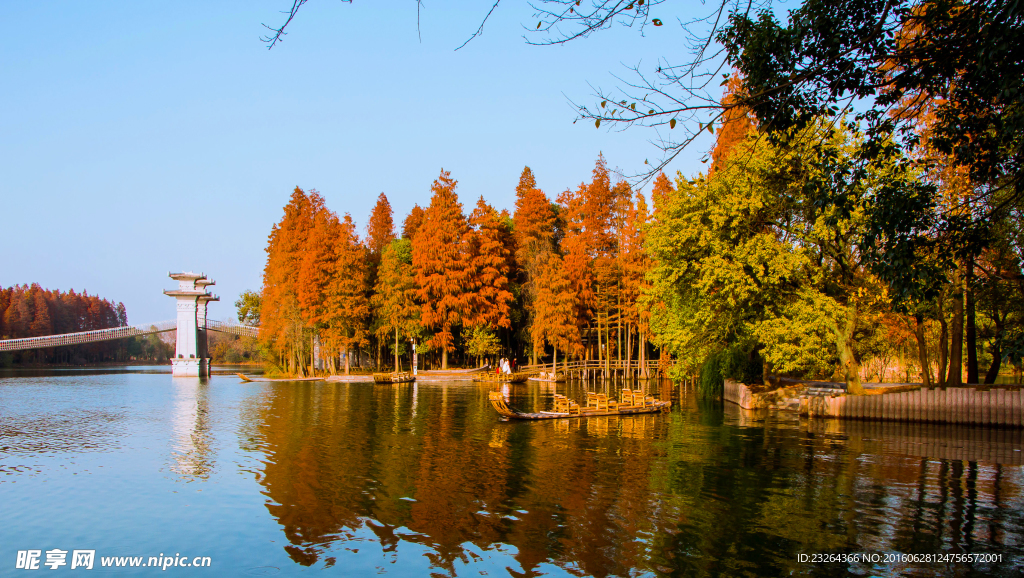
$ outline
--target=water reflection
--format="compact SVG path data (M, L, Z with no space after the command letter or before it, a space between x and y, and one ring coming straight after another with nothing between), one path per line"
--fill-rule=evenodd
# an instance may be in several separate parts
M461 384L374 386L366 384L312 384L304 382L272 387L252 410L243 412L243 447L258 448L265 460L258 478L268 499L267 508L290 542L284 549L297 564L329 566L369 537L392 558L403 543L416 545L425 553L433 570L447 576L500 548L519 565L506 570L516 576L537 576L557 567L571 573L593 575L831 575L838 571L866 575L931 574L937 571L961 574L1018 575L1024 540L1021 467L1010 457L1020 449L1020 432L909 428L879 424L784 420L727 411L668 384L649 384L647 392L677 401L672 414L528 422L500 422L487 402L487 388ZM1003 552L1003 564L950 565L810 565L797 562L803 552ZM556 387L534 382L509 388L511 405L528 412L547 408ZM556 391L580 398L581 384L559 385Z
M172 456L173 462L170 468L184 481L207 480L214 468L213 453L211 449L209 394L209 383L205 378L171 378L173 391L173 406L171 419L173 440Z

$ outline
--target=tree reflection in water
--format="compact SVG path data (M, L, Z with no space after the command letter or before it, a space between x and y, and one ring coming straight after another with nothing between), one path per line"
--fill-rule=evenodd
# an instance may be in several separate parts
M913 567L863 564L815 566L799 563L796 555L823 552L1002 552L1003 564L917 565L921 573L954 571L959 575L1018 575L1024 551L1024 510L1021 497L1020 431L951 429L934 426L830 422L758 417L720 404L697 402L691 394L669 385L654 386L650 392L676 401L671 414L527 422L500 422L487 401L487 388L462 383L379 386L364 384L311 384L306 382L270 385L258 409L243 413L243 446L264 453L264 468L257 478L264 487L270 513L285 530L290 558L303 566L339 564L349 549L381 548L385 561L407 563L408 544L418 544L436 572L449 576L490 556L515 576L535 576L558 568L576 575L808 575L913 573ZM511 392L512 405L545 407L555 389L530 383ZM571 384L568 394L582 396L581 385Z

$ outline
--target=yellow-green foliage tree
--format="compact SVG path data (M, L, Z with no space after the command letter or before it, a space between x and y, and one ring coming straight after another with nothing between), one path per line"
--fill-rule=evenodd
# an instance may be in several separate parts
M416 288L412 264L412 243L407 239L399 239L391 242L383 251L374 294L372 298L372 304L379 322L376 330L378 336L382 341L393 337L393 350L395 371L399 371L400 339L417 340L420 334L420 307L416 300Z
M851 154L854 136L847 130L815 126L789 140L790 146L774 146L751 136L711 178L701 177L692 185L681 177L676 182L677 192L652 225L647 242L655 261L651 297L667 304L666 314L652 317L652 328L672 351L696 365L713 350L737 345L761 353L766 371L840 376L853 392L860 392L858 340L865 330L865 314L885 306L884 290L862 265L857 245L861 241L864 202L875 191L862 180L848 177L862 168ZM819 203L826 196L843 197L844 205Z

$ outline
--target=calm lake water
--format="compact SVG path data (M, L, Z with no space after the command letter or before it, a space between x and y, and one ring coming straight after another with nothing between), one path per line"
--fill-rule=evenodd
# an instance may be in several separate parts
M168 568L173 575L283 575L328 569L338 575L457 576L793 576L933 576L1020 576L1024 569L1024 479L1020 432L814 421L780 417L756 419L732 406L700 402L674 386L655 386L651 394L675 401L670 414L568 421L502 422L487 402L487 386L464 383L432 384L243 383L228 374L202 380L170 377L167 367L0 373L0 575L14 575L18 550L60 550L95 549L95 573L153 575L156 568L101 568L100 557L210 556L210 568ZM870 562L814 564L799 559L817 553L878 554L997 554L1002 560L967 563ZM533 383L511 388L511 404L522 410L547 408L555 387ZM585 389L573 383L566 393L579 398Z

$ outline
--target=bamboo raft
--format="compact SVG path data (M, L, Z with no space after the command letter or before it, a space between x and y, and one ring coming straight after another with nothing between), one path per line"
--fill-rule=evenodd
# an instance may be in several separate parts
M521 383L526 381L530 374L523 372L515 372L510 374L502 373L503 374L482 373L474 377L474 381L481 382L504 383Z
M408 372L393 372L389 373L373 373L373 379L375 383L380 384L407 383L415 381L415 376Z
M522 413L509 408L501 391L493 391L489 393L489 400L496 411L507 419L534 420L620 415L628 415L654 413L669 410L671 401L659 401L650 396L645 396L641 390L622 389L620 401L610 400L606 394L587 392L587 406L582 406L563 395L555 394L555 412Z

